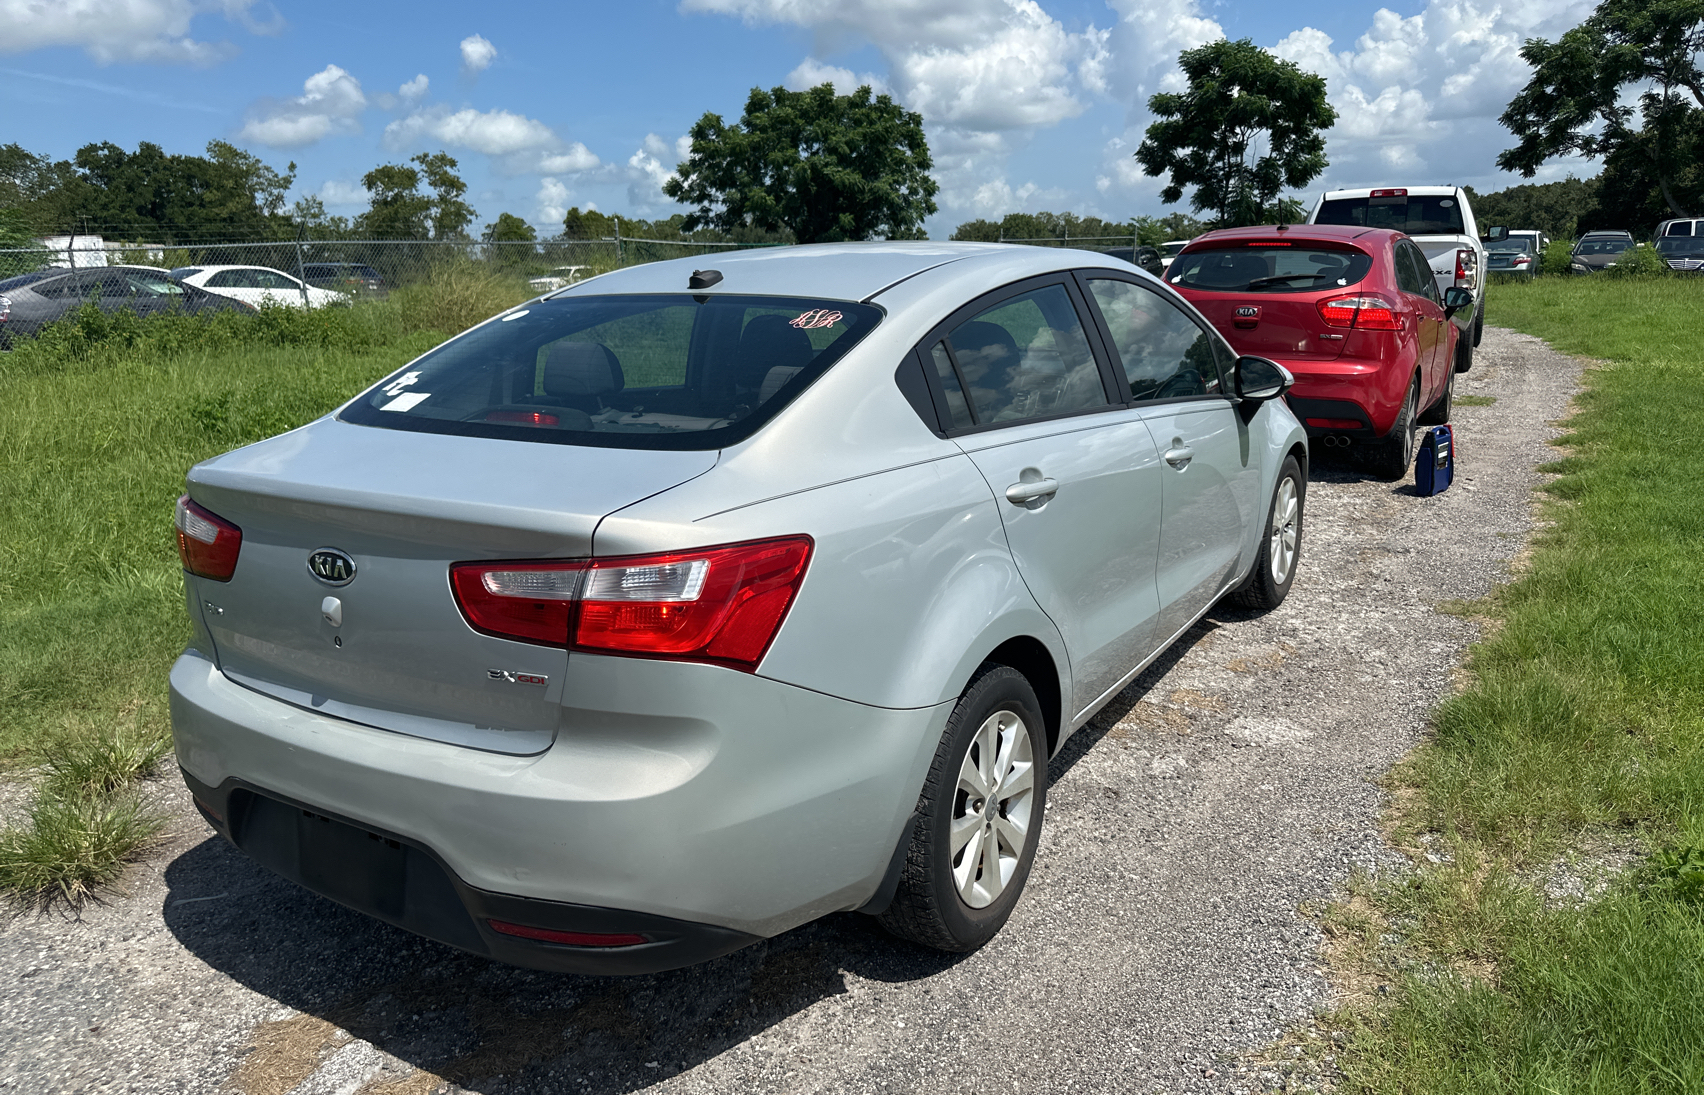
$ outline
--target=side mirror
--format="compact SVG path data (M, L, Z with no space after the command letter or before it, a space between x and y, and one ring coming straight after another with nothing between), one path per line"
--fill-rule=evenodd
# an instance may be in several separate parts
M1256 356L1241 356L1235 362L1235 382L1237 395L1244 401L1259 402L1270 400L1283 395L1294 383L1294 377L1282 366L1268 359Z
M1500 242L1509 238L1509 229L1505 226L1494 226L1489 228L1485 234L1481 237L1484 242Z
M1452 313L1473 304L1473 296L1471 291L1461 286L1452 286L1445 289L1443 296L1443 303L1446 313Z

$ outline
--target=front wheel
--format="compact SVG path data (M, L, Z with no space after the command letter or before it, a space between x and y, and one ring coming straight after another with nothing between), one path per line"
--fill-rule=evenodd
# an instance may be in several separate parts
M1483 298L1479 305L1474 323L1471 342L1473 347L1477 347L1482 341L1484 322L1484 303Z
M1414 433L1419 393L1419 378L1415 377L1411 383L1395 423L1386 439L1378 444L1372 451L1371 462L1374 473L1384 480L1393 481L1403 478L1408 472L1414 457Z
M1001 929L1013 910L1030 871L1042 826L1047 776L1046 734L1039 703L1026 677L1008 666L987 664L964 692L950 717L920 796L917 815L893 902L878 920L896 935L944 952L969 952L983 945Z
M1251 574L1244 584L1232 593L1232 599L1241 606L1262 611L1273 610L1283 602L1293 583L1299 561L1302 535L1305 486L1298 461L1291 456L1286 458L1281 468L1270 508L1265 534Z

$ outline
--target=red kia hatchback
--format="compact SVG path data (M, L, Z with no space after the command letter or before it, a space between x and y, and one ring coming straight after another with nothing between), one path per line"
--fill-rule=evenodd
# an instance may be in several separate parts
M1165 279L1211 320L1239 354L1264 356L1282 363L1297 378L1288 401L1310 436L1327 447L1362 446L1377 473L1392 480L1406 475L1414 456L1414 425L1446 423L1452 413L1456 328L1447 317L1471 303L1471 293L1451 288L1440 297L1423 251L1403 232L1347 226L1295 225L1252 227L1209 232L1193 240L1166 270Z

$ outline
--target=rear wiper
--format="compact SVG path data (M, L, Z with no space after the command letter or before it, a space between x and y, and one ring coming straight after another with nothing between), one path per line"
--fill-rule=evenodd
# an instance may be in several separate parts
M1327 275L1319 274L1295 274L1291 275L1277 275L1263 277L1251 280L1248 284L1247 289L1253 289L1267 285L1291 281L1299 279L1318 280L1328 277Z

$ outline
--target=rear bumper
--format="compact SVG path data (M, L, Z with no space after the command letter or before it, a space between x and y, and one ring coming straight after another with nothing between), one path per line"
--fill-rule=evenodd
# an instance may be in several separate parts
M1293 412L1310 436L1341 435L1362 441L1386 437L1394 425L1413 369L1398 361L1380 361L1375 359L1342 357L1330 362L1276 358L1297 379L1286 398ZM1351 420L1358 424L1352 428L1340 424Z
M614 926L624 914L682 941L653 951L658 969L687 964L832 912L861 906L875 894L906 825L952 704L902 711L870 707L719 667L578 655L571 657L567 692L585 706L565 708L554 746L535 757L502 755L373 729L293 706L234 684L197 650L180 657L171 674L172 719L179 766L240 848L252 845L241 820L257 798L307 810L411 849L438 868L464 911L456 939L421 927L414 913L373 911L330 883L316 886L313 863L290 867L290 851L252 855L310 888L423 934L517 964L570 968L556 947L530 961L534 948L479 927L516 901L542 918L514 922L577 931L644 931ZM608 972L638 972L624 956L575 954L572 969L609 960Z
M1359 403L1348 400L1305 398L1292 393L1286 397L1292 412L1301 423L1310 438L1326 436L1344 436L1358 440L1373 440L1382 435L1375 433L1368 412Z

